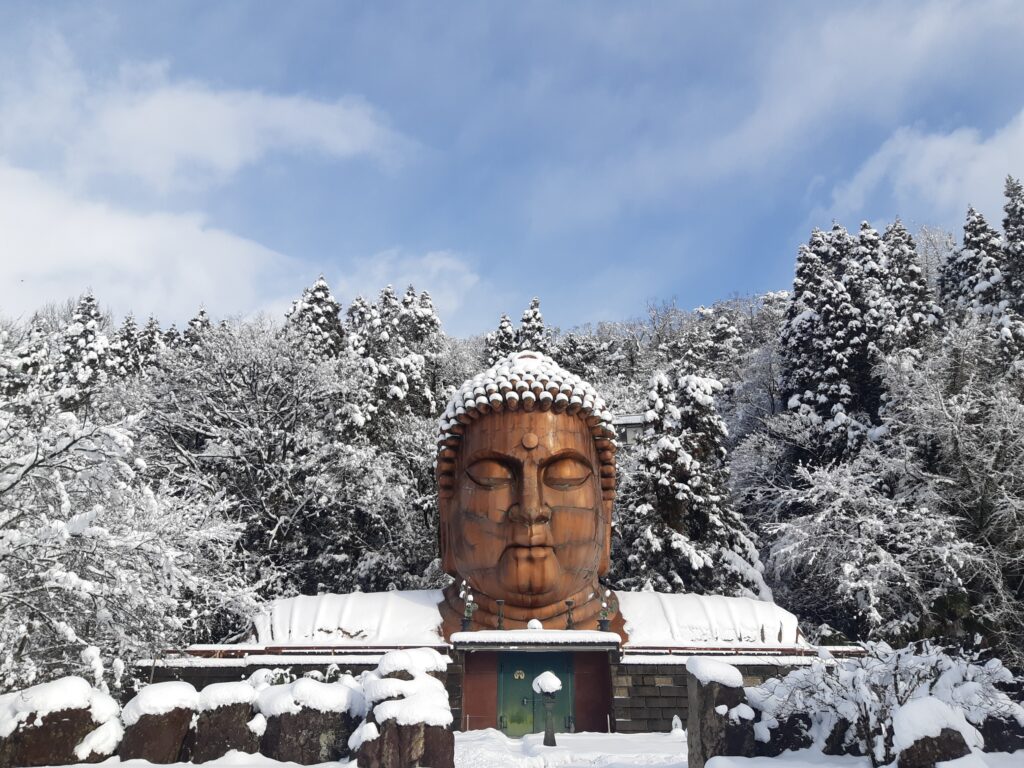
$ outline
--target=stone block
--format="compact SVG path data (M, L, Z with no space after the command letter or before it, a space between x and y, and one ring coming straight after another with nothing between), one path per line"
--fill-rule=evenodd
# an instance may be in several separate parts
M303 709L297 713L267 717L266 729L260 744L260 753L277 761L287 761L307 765L335 761L348 757L348 739L357 724L348 713L322 712L311 709Z
M424 730L424 751L421 765L433 768L454 768L454 753L455 749L454 734L449 728L438 726L426 726Z
M918 740L899 754L898 761L898 768L936 768L937 763L951 761L969 754L970 750L960 732L949 728L943 728L937 737L925 737Z
M20 723L14 732L5 739L0 739L0 766L16 766L28 768L38 766L75 764L81 762L74 753L74 749L87 735L98 727L88 709L68 709L49 713L41 717L32 714L25 722ZM106 756L90 756L89 762L97 762Z
M248 753L259 753L260 737L247 726L256 714L249 703L236 703L201 712L198 718L191 753L191 762L201 763L216 759L233 750Z
M193 714L193 709L179 707L162 714L143 714L134 724L126 726L123 738L118 750L118 755L122 761L132 759L143 759L152 763L165 764L178 762L181 757L183 745L189 730Z
M664 675L660 676L654 676L653 681L653 685L660 687L666 687L674 685L674 679L671 675L667 676Z
M724 706L731 709L747 701L742 687L728 687L714 681L703 686L694 676L690 675L687 680L688 696L688 717L687 721L688 763L689 768L704 768L706 761L713 757L722 756L753 757L755 751L752 720L734 720L727 715L720 714L715 709Z

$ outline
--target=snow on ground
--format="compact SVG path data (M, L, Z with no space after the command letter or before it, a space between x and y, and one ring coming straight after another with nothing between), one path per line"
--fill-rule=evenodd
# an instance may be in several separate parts
M456 733L456 768L635 768L655 766L662 768L687 768L685 733L600 734L596 733L556 734L558 747L549 748L542 745L543 734L533 734L520 739L512 739L493 729ZM707 768L868 768L867 758L825 756L813 749L799 752L789 752L775 758L748 758L718 757L708 761ZM1024 750L1013 754L983 754L978 752L956 761L940 764L944 768L1024 768ZM272 760L263 756L232 752L221 759L202 764L207 768L295 768L297 764ZM152 764L143 760L118 761L115 757L99 763L130 768L149 768ZM322 763L320 768L355 768L355 760L348 763ZM166 768L195 768L193 764L179 763Z
M556 734L557 747L543 747L543 734L533 734L520 739L512 739L493 729L456 733L456 768L580 768L592 766L596 768L631 768L635 766L662 766L666 768L686 768L686 734L649 733L641 734L606 734L592 733Z

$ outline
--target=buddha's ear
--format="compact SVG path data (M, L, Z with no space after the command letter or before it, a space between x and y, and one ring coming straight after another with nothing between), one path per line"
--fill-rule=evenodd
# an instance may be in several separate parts
M452 530L453 506L453 493L440 493L438 499L440 516L439 525L439 546L441 557L442 570L449 575L456 576L457 572L453 550L453 538L456 532Z
M604 533L603 549L598 570L598 575L602 576L606 575L610 567L611 525L613 506L614 503L612 499L604 499L601 501L602 509L602 522Z

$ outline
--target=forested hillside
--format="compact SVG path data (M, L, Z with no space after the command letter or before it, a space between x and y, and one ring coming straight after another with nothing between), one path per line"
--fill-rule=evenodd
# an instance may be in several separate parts
M300 593L421 588L446 583L437 559L433 465L438 414L453 387L516 348L543 351L596 386L616 414L644 414L646 434L619 453L620 480L610 587L734 594L775 601L801 616L807 637L829 643L880 638L895 643L928 636L993 646L1009 665L1024 667L1024 190L1008 178L1001 231L970 209L960 243L933 229L912 235L903 224L814 230L797 254L793 290L726 299L694 310L654 303L637 319L563 331L547 326L536 298L515 322L503 314L487 337L460 339L445 334L428 294L412 288L338 302L322 277L306 290L284 318L222 318L213 306L199 312L184 330L129 316L115 325L91 294L25 318L5 318L0 333L0 690L81 667L98 675L168 646L235 637L261 600Z

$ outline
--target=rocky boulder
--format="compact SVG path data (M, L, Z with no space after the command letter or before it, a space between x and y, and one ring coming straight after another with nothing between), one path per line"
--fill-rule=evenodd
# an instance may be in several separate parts
M306 677L289 684L269 686L259 692L256 701L260 713L265 719L265 727L259 749L263 755L279 761L289 761L307 765L344 759L349 756L348 742L364 709L362 693L354 679L346 675L337 682L324 683Z
M1012 753L1018 750L1024 750L1024 725L1015 718L1008 718L988 717L979 729L984 741L984 752L1001 752Z
M733 666L716 660L692 656L687 663L688 679L688 759L690 768L704 768L706 761L717 756L755 756L755 747L753 723L754 713L746 700L741 673Z
M893 749L898 755L898 768L934 768L938 763L951 761L970 754L971 748L983 746L980 734L966 720L963 713L935 697L912 699L893 713Z
M109 756L116 750L122 734L117 705L109 695L94 688L82 678L71 676L0 697L0 766L36 766L96 762Z
M397 651L384 655L376 671L367 674L363 681L367 712L366 719L353 735L349 745L356 751L359 768L413 768L417 766L430 766L434 768L454 768L454 736L450 729L453 720L444 683L437 676L447 668L447 658L430 649L417 649L413 651Z
M144 759L152 763L163 764L178 762L182 755L183 747L198 706L198 694L191 684L179 681L168 681L144 687L124 708L122 718L125 725L124 737L118 750L121 760Z
M207 685L199 694L199 714L191 747L190 760L195 763L201 763L216 759L233 750L248 753L259 752L261 738L266 724L265 718L253 709L257 694L253 686L247 682L229 682Z

